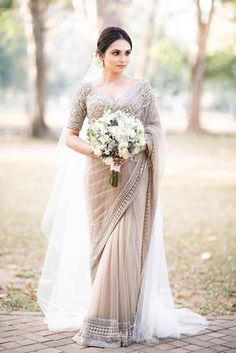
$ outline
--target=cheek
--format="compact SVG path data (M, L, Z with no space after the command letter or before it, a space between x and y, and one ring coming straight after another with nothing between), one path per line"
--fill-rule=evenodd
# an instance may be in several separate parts
M114 55L109 55L107 58L107 60L108 64L113 65L111 64L116 63L117 59L118 58Z
M119 60L119 56L117 55L118 56L115 55L113 56L112 56L111 60L114 64L118 64L117 63Z

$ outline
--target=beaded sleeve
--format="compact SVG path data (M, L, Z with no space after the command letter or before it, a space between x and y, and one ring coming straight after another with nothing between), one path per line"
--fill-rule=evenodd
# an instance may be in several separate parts
M161 126L161 123L159 115L157 101L153 90L152 87L148 81L147 88L148 95L147 93L149 103L148 104L148 116L149 116L147 124L145 128L145 133L146 149L148 156L149 160L151 157L153 150L154 142L154 138L159 130Z
M72 98L72 102L70 111L69 118L67 125L67 127L77 131L78 132L81 130L84 120L87 114L86 99L86 94L87 90L86 89L86 85L82 82L77 89L76 89Z

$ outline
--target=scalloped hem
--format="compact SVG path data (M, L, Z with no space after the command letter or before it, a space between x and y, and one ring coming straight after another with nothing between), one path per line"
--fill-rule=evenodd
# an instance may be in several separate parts
M120 322L115 319L86 318L84 319L83 326L76 334L76 335L72 337L73 341L77 343L81 346L87 347L114 348L125 347L135 342L132 336L133 335L134 321L135 316L132 316L129 321L125 322Z

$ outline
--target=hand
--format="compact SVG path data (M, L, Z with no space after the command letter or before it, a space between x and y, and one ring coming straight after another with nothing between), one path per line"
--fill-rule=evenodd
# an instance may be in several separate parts
M94 159L99 159L101 158L93 153L92 152L89 156Z
M143 146L141 151L145 151L147 147L147 143L146 142Z
M95 159L100 159L100 157L94 154L92 149L90 148L88 153L87 156L92 158Z
M120 165L120 166L124 164L128 159L124 159L124 158L119 156L115 156L114 159L114 164L116 165Z

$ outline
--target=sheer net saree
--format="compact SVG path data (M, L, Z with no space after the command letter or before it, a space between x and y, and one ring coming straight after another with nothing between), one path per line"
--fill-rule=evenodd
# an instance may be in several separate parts
M162 214L159 188L165 161L165 134L160 122L155 96L148 81L140 80L137 88L114 101L111 97L101 95L96 93L89 82L82 83L74 95L70 117L67 126L80 131L86 115L89 123L102 115L105 106L109 104L113 111L119 109L138 115L144 126L147 149L136 156L134 160L128 160L121 168L118 188L114 188L108 184L109 167L100 160L87 158L82 162L77 153L66 151L65 164L61 171L62 176L56 183L62 185L59 195L52 194L43 224L44 233L51 235L37 295L38 302L45 314L45 321L51 330L79 330L72 339L82 345L104 347L113 347L128 346L132 341L143 342L156 340L160 337L180 337L180 333L195 333L208 326L205 318L187 309L175 309L169 283L163 243ZM84 162L83 178L78 179ZM81 192L83 185L85 193Z

